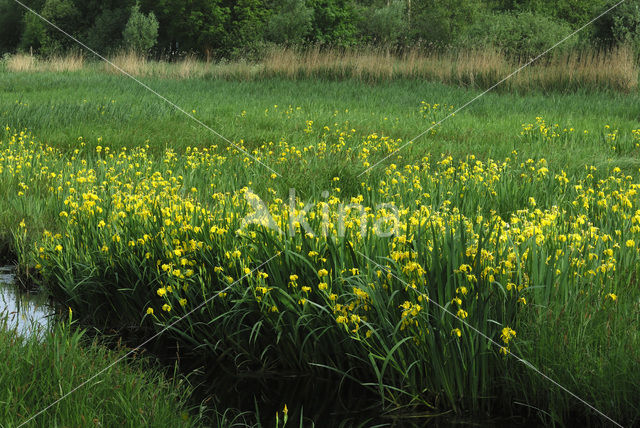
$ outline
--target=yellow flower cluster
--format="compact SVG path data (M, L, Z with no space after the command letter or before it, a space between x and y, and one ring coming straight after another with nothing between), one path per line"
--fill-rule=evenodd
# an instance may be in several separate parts
M451 306L458 318L471 321L483 310L479 303L501 289L508 304L517 309L529 302L562 295L555 283L568 293L589 293L614 300L616 280L638 264L640 229L639 186L631 176L616 168L606 172L587 166L582 174L568 176L564 170L552 171L544 159L519 159L517 150L503 160L427 156L411 164L389 163L374 182L359 182L347 191L341 189L339 176L327 183L329 191L308 201L295 200L293 208L274 188L280 178L265 176L261 196L276 228L258 225L242 226L242 220L252 213L249 186L235 189L231 174L256 162L234 147L187 148L182 154L169 149L155 157L147 147L112 149L103 143L95 150L78 149L65 156L50 146L35 143L27 133L19 132L0 144L0 180L19 197L46 195L49 205L57 208L57 223L39 239L35 254L43 276L72 271L69 263L81 263L98 271L125 267L143 279L134 286L147 300L138 302L139 313L156 318L175 316L219 291L223 306L228 287L242 280L259 309L266 314L278 314L285 310L308 311L313 304L322 307L351 334L359 334L372 320L373 295L384 293L393 303L401 330L418 337L433 330L429 323L429 298ZM319 137L304 147L287 142L267 142L250 151L253 156L275 167L296 162L303 168L336 155L358 160L363 168L400 147L401 141L369 132L355 145L355 131L346 124L322 127L308 119L305 129ZM266 243L296 255L281 275L253 268L263 262ZM574 133L573 128L563 129L538 118L535 124L523 125L523 136L538 133L548 140ZM363 261L355 263L359 252L372 255L395 276ZM424 104L422 114L450 113L453 107ZM451 325L444 330L447 336L462 337L462 330ZM510 328L499 335L506 345L516 334ZM437 290L428 280L445 279L446 288ZM540 292L540 284L549 284L549 292ZM280 297L284 289L292 300ZM640 129L632 135L640 142Z
M521 126L520 136L528 143L569 144L579 141L579 136L590 136L590 131L585 129L581 132L577 132L576 129L570 126L562 126L557 123L552 125L547 123L543 117L536 117L535 123L523 123ZM615 153L619 153L623 150L628 151L640 148L640 130L631 130L631 134L623 134L617 129L613 128L609 125L605 125L597 136L606 146L609 149Z

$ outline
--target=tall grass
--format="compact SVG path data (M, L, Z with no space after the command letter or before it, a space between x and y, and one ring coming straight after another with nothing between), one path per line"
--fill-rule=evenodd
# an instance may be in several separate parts
M48 58L41 58L26 54L18 54L10 56L5 62L7 70L14 72L69 72L82 70L85 65L85 57L77 53L70 53L72 54L55 56Z
M183 380L170 381L156 368L152 368L147 359L136 356L115 362L126 353L125 349L110 350L98 340L90 340L84 331L72 329L68 323L59 324L40 336L21 337L15 330L7 329L6 317L0 318L0 356L3 362L0 368L0 380L3 386L0 391L0 425L5 426L17 426L26 422L38 412L47 408L55 400L87 381L82 389L61 400L44 413L29 422L28 426L33 427L102 425L100 426L165 426L188 427L197 425L198 415L190 414L187 402L191 389ZM88 380L103 369L103 374L93 380Z
M399 56L382 51L321 50L317 48L303 51L280 49L272 51L263 62L262 76L274 75L290 78L354 78L372 81L387 80L395 78L418 79L483 88L489 87L527 63L525 62L514 63L498 51L490 49L467 50L453 53L447 52L426 53L419 50L411 50ZM588 50L567 52L542 59L504 83L507 88L518 90L529 90L539 88L549 90L565 90L607 88L628 92L637 89L640 68L635 61L632 49L627 47L620 47L610 50Z
M15 72L32 72L36 70L36 57L32 55L21 54L17 54L9 57L5 62L7 70Z
M109 60L131 75L174 79L205 78L239 79L243 80L276 77L291 79L354 79L370 82L388 81L394 79L416 79L486 89L527 63L511 61L500 52L490 48L452 52L427 52L415 49L399 54L379 49L324 49L315 47L306 49L280 48L270 50L261 61L250 63L245 61L212 63L199 60L191 55L175 62L151 61L143 56L127 51L115 55ZM625 92L636 90L640 71L631 47L621 46L609 50L583 49L548 55L507 80L501 89L524 91L539 89L546 90L571 91L582 89L609 89ZM76 54L44 60L20 54L9 58L6 63L7 69L14 72L35 71L74 71L84 68L83 57ZM110 64L101 64L98 68L110 73L119 73Z

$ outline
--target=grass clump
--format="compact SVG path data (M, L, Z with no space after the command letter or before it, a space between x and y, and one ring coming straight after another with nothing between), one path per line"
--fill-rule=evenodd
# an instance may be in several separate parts
M40 58L33 55L25 54L17 54L8 56L4 62L7 70L13 72L70 72L82 70L85 65L85 60L84 56L78 53L71 53L63 56L59 55L46 58Z
M0 392L0 425L5 426L16 426L28 422L29 427L72 426L172 426L181 427L194 426L196 419L189 411L188 400L191 388L183 381L169 381L159 370L150 368L148 360L135 354L118 362L128 350L124 349L109 350L97 340L90 339L85 332L73 328L67 323L56 324L51 330L27 337L22 337L13 330L6 329L6 318L0 327L0 357L4 363L0 367L0 380L3 386ZM65 395L84 383L88 382L64 399ZM35 414L48 407L44 413L32 419ZM90 379L101 371L97 377Z

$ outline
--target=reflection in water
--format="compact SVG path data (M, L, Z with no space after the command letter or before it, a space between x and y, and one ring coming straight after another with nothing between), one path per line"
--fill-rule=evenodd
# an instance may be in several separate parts
M20 335L30 335L49 326L49 318L52 313L52 309L48 306L46 296L36 293L26 293L19 291L15 283L15 276L13 272L13 267L6 267L0 267L0 317L6 317L6 328L12 329L15 328Z

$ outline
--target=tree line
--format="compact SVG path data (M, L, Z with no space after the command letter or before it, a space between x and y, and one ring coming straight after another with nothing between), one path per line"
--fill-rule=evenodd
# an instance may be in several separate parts
M552 2L543 0L105 0L21 0L45 18L99 52L107 54L124 49L165 57L193 54L209 58L252 58L274 45L299 46L316 45L338 47L378 46L397 49L419 46L432 49L493 47L514 56L529 56L550 46L616 3L612 0L560 0ZM74 42L33 14L28 12L13 0L0 0L0 52L8 53L24 51L48 55L62 54L77 47ZM640 2L627 1L567 42L568 48L577 44L604 46L627 43L640 52Z

